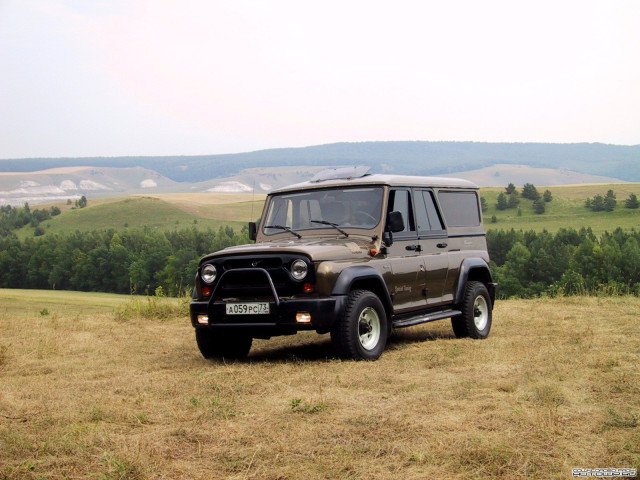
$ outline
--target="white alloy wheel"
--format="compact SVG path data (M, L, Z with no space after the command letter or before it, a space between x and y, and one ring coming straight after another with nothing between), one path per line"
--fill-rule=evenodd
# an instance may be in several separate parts
M358 328L360 344L366 350L373 350L377 345L379 341L381 332L381 325L379 317L375 309L371 307L366 307L360 313L358 321Z
M479 332L485 329L487 325L489 317L489 309L486 300L483 295L478 295L474 301L473 310L473 315L474 323Z

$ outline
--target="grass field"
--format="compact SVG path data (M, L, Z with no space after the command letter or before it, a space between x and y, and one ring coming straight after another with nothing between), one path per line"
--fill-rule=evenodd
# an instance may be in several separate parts
M517 229L541 231L545 229L554 232L562 228L570 227L578 230L582 227L591 227L597 236L605 231L612 232L617 226L629 231L631 228L640 229L640 209L632 210L624 208L624 202L632 192L640 197L640 183L628 183L624 184L602 184L548 187L538 187L538 191L542 194L546 188L552 192L553 200L546 204L546 210L544 214L538 215L533 212L532 201L521 198L520 208L523 216L517 216L517 208L500 211L496 209L497 197L500 192L504 192L504 188L481 188L481 195L485 197L489 207L484 214L485 228L490 229ZM586 199L598 194L604 196L610 188L617 196L617 208L612 212L592 212L584 207ZM491 218L494 214L497 218L497 223L491 223Z
M485 341L454 338L447 321L400 331L377 363L336 360L326 336L307 334L256 342L247 362L227 363L205 361L197 352L190 323L183 314L162 320L140 317L122 308L132 303L131 297L80 293L0 290L0 479L370 479L411 478L466 479L571 479L571 467L640 467L640 299L627 297L542 299L498 302L491 336Z

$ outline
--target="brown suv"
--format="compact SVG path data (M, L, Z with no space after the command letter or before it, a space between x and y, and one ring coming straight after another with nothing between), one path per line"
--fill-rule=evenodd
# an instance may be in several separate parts
M496 287L491 274L477 186L465 180L445 178L368 174L368 166L325 170L309 181L272 192L267 198L260 224L250 223L249 228L254 244L226 248L206 256L200 262L190 311L198 346L203 356L237 358L247 356L253 339L292 334L303 329L329 334L340 356L356 359L377 359L383 351L392 328L401 328L450 317L456 337L486 338L489 334Z

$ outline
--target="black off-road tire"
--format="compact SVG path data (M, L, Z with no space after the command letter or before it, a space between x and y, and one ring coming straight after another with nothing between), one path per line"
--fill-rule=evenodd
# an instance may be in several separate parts
M462 301L460 307L462 314L451 318L451 321L455 336L459 338L468 337L476 339L483 339L488 337L491 328L492 320L492 305L490 296L486 287L482 282L474 281L470 281L466 283Z
M469 336L468 330L466 325L461 315L458 315L451 318L451 324L456 338L465 338Z
M238 332L230 332L216 331L206 328L196 328L195 331L197 345L203 357L209 359L213 358L236 359L241 359L247 357L252 344L252 337Z
M344 312L331 329L331 339L335 349L341 357L356 360L375 360L380 357L385 348L389 332L387 315L383 305L377 295L367 290L355 290L350 293L346 302Z

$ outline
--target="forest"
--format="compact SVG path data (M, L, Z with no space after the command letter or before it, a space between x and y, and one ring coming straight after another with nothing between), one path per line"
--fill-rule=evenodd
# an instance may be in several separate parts
M248 243L248 233L245 227L240 233L229 227L220 227L218 231L209 230L199 231L195 228L164 232L146 228L118 232L114 230L55 234L19 240L14 234L0 238L0 287L72 290L151 295L160 293L176 297L191 290L199 259L205 254L233 245Z
M230 227L221 227L217 230L199 231L193 228L164 232L147 228L116 232L112 230L49 235L21 240L12 234L0 238L0 287L93 291L150 295L159 294L175 296L191 291L199 259L205 254L230 246L249 242L247 229L238 232ZM530 298L542 295L605 294L640 294L640 232L619 230L597 236L588 228L576 229L561 229L556 233L515 230L488 230L487 239L494 277L499 284L498 294L500 298Z

